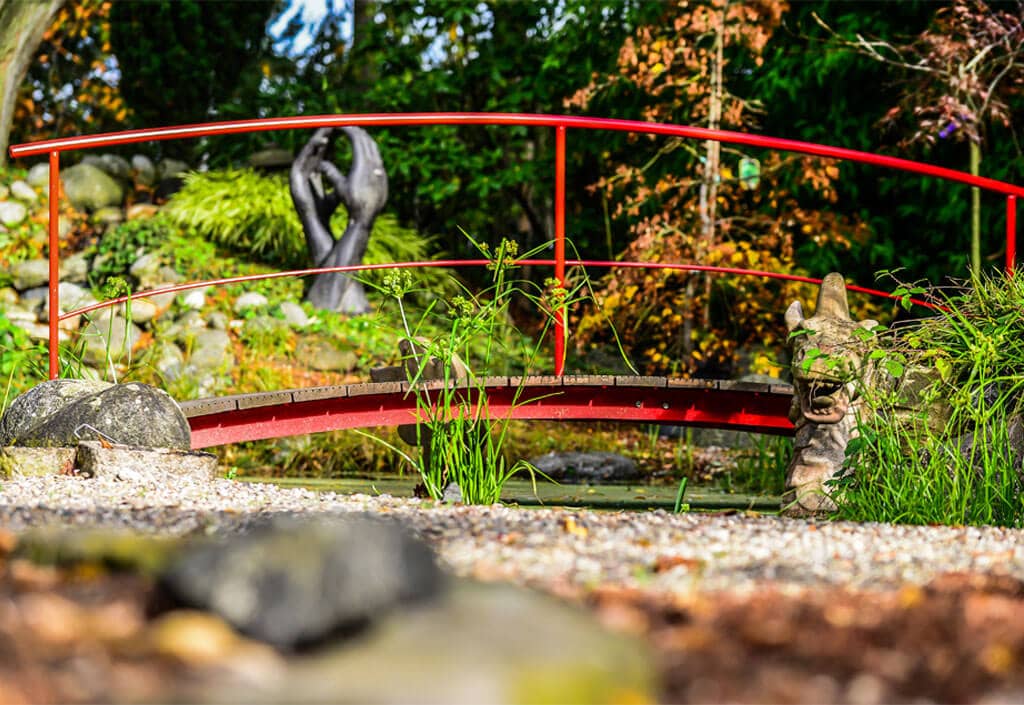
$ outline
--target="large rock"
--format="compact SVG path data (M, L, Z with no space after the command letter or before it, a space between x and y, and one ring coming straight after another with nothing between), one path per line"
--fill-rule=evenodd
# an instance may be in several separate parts
M7 227L15 227L22 223L27 217L28 213L26 206L18 201L0 201L0 225Z
M142 448L131 446L114 445L97 441L83 441L77 446L76 467L83 477L104 477L122 481L151 483L156 482L182 480L192 482L207 482L213 480L217 473L217 457L211 454L197 451L162 448Z
M183 351L172 341L157 341L148 351L150 361L166 383L178 379L181 375L185 364Z
M118 206L106 206L95 211L92 216L91 222L104 232L116 226L125 220L125 215L123 210Z
M166 448L189 450L191 446L190 427L178 404L164 391L139 383L116 384L83 382L71 380L52 380L38 385L16 399L0 421L0 445L20 445L32 447L47 447L74 446L81 440L96 440L99 434L120 444L149 448Z
M169 158L161 159L156 168L157 180L161 181L170 179L183 177L189 170L188 164L182 161Z
M76 208L92 211L98 210L107 206L119 206L124 198L124 189L120 183L100 168L91 164L82 163L63 170L61 174L65 192L68 198Z
M291 327L298 328L303 328L309 325L309 318L303 309L301 305L292 301L284 301L279 306L282 315L284 319Z
M296 359L301 361L308 368L319 371L334 371L347 372L353 370L358 366L359 360L355 352L348 350L341 350L328 340L320 338L311 338L303 337L298 343L295 355Z
M12 196L23 202L30 204L35 203L38 199L38 195L34 189L26 182L21 180L15 180L10 187L10 192Z
M222 330L204 328L197 331L193 340L192 352L188 360L187 373L197 376L225 371L231 369L235 363L234 355L231 350L231 339L228 333Z
M49 262L45 259L32 259L13 263L9 268L13 287L21 292L45 285L49 282ZM86 280L88 269L88 263L84 255L79 254L63 258L60 263L60 278L70 282L81 283Z
M268 304L268 300L266 296L258 292L246 292L238 297L234 304L233 309L236 314L240 314L250 309L257 308L265 308Z
M15 398L0 419L0 447L14 445L14 441L47 418L81 398L95 394L111 387L111 383L84 380L66 379L58 379L42 383Z
M61 258L59 277L64 281L80 284L87 281L89 270L89 262L87 257L83 252Z
M88 306L97 302L91 291L71 282L62 282L58 286L59 302L59 309L62 314L79 308ZM82 316L75 316L59 322L60 327L69 330L76 330L81 326ZM42 320L48 320L50 303L48 287L42 289L45 295L44 304L41 314Z
M131 167L136 180L141 184L145 186L153 186L157 179L156 168L152 161L145 155L138 154L131 156Z
M142 332L140 328L119 315L110 316L101 313L81 329L80 338L83 344L82 357L87 364L104 366L111 362L116 364L131 353L142 338Z
M27 174L26 180L29 185L35 188L44 188L48 186L49 180L49 174L50 170L48 162L41 162L32 166L29 170Z
M642 477L634 461L618 454L606 452L553 452L531 460L532 464L551 479L557 482L584 483L593 484L636 481Z
M435 597L445 582L430 549L394 524L358 517L302 522L292 518L277 519L245 534L193 549L171 566L161 580L169 594L183 605L213 611L241 632L287 650L316 642L334 634L360 631L397 607Z
M111 154L105 154L101 155L88 155L83 158L82 162L96 167L118 180L130 181L131 177L131 166L127 160L117 155Z

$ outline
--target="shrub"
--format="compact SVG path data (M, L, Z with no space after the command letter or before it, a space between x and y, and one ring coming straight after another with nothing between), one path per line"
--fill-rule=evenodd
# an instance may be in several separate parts
M265 262L289 269L300 269L310 266L303 231L292 202L286 176L279 174L261 174L249 168L189 174L182 190L171 199L163 211L178 225L190 229L216 243L250 253ZM364 260L366 264L431 259L432 240L400 225L392 214L382 214L375 222ZM416 271L417 282L425 289L439 294L451 290L449 273L431 268ZM332 219L332 230L339 235L344 232L348 214L340 207ZM382 281L383 273L365 273L365 279L374 282Z

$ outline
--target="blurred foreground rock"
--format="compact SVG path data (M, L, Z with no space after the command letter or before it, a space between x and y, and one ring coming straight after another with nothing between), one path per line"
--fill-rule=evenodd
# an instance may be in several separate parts
M282 517L244 534L194 548L169 568L162 581L167 590L181 605L214 611L242 633L289 651L333 635L358 633L397 608L436 597L443 588L443 577L429 548L395 525L363 517L305 522Z

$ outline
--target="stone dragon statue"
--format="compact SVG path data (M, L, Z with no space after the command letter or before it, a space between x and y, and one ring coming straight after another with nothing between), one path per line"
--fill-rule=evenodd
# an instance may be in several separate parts
M828 480L844 476L843 463L848 442L857 434L858 415L863 404L861 392L871 376L867 360L877 322L873 320L853 321L850 314L843 275L831 272L821 283L814 314L805 319L801 303L795 300L785 312L785 320L793 346L792 365L794 396L790 417L795 426L794 452L787 469L783 508L789 515L802 515L836 510L836 505L829 496Z
M885 348L876 337L877 322L873 320L854 321L850 314L843 275L831 272L821 283L814 315L806 319L799 301L792 302L784 315L792 346L791 367L795 394L789 415L795 426L794 452L787 469L783 513L797 516L837 510L828 482L845 476L850 471L844 467L847 445L856 437L861 424L926 424L936 446L911 449L921 460L931 453L958 454L975 473L984 472L978 447L1000 445L994 452L1006 452L1018 481L1024 487L1024 399L1017 397L998 439L991 430L976 425L967 414L955 415L950 400L956 385L947 381L941 389L934 386L941 380L938 370L920 361L910 361L895 377L879 362L885 358ZM1002 390L995 382L981 391L970 392L970 407L979 409L995 403ZM883 355L871 354L878 349Z

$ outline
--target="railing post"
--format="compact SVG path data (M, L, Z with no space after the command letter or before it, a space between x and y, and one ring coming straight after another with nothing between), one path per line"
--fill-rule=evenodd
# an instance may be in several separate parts
M565 176L566 127L560 124L556 129L555 162L554 232L555 277L558 281L560 287L565 288ZM554 328L554 372L557 377L564 373L566 333L566 307L562 306L554 312L555 317Z
M49 379L56 379L59 375L59 334L58 327L60 311L59 294L59 199L60 192L59 167L59 151L54 150L49 153L49 162L50 168L48 189L49 223L48 227L49 233L49 337L48 344L49 366Z
M1006 226L1006 235L1007 239L1006 244L1006 270L1008 274L1013 272L1015 268L1016 250L1016 240L1017 230L1016 221L1017 211L1016 196L1012 195L1007 195Z

